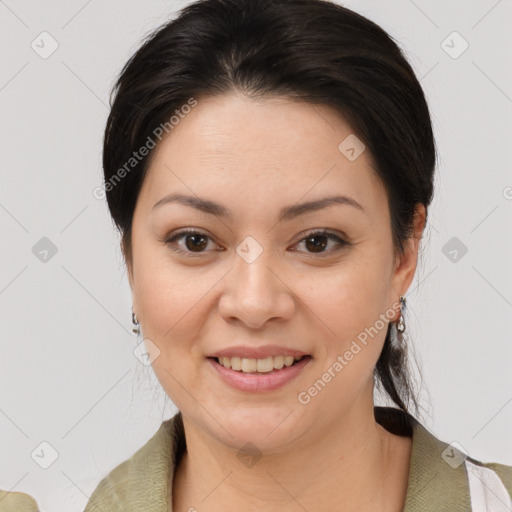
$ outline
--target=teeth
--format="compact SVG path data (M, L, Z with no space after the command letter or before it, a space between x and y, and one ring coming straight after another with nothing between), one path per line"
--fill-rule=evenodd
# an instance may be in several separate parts
M250 359L242 358L241 362L242 368L242 372L255 372L257 368L257 363L258 361L254 359Z
M282 369L284 365L284 356L277 356L272 359L274 359L273 364L274 368L278 369Z
M275 369L281 369L285 366L289 367L296 361L302 360L302 357L286 356L276 356L274 357L269 357L262 359L257 359L234 357L231 358L227 357L222 357L218 358L219 363L226 368L247 373L258 372L263 373L270 372Z

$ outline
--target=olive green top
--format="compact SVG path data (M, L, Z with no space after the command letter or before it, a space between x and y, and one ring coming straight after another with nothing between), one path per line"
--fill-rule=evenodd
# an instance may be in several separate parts
M163 422L158 431L133 456L116 467L98 484L83 512L172 512L172 478L177 462L186 448L181 412ZM466 456L446 443L438 439L413 417L396 408L375 406L375 417L377 422L394 434L412 436L412 449L404 512L467 512L472 511L466 465L462 462ZM0 492L0 512L38 512L37 506L32 499L21 493L4 493ZM467 457L468 461L495 471L507 489L512 497L512 466L495 463L486 463Z

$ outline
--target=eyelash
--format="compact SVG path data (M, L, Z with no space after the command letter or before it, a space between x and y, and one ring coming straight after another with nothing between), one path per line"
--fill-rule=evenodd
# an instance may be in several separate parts
M326 230L314 230L307 233L296 245L303 242L309 238L312 238L318 236L323 236L338 243L338 249L320 253L308 253L314 257L322 257L329 256L331 253L351 244L337 235ZM189 229L184 229L174 234L169 237L165 238L164 243L170 247L174 251L192 257L202 256L206 251L195 253L183 250L171 245L177 240L183 238L187 235L194 234L200 235L212 240L209 236L193 228L187 228Z

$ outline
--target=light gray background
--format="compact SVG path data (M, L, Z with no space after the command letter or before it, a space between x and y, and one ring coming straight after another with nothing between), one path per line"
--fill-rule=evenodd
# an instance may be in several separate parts
M34 1L0 0L0 114L1 118L0 197L1 256L0 277L0 488L33 494L43 511L81 510L100 479L139 448L175 410L159 386L151 370L143 366L132 353L138 341L131 331L131 299L118 241L104 202L96 199L92 192L101 182L101 146L110 89L119 70L145 35L189 1ZM404 47L426 93L432 113L440 158L435 195L416 279L408 292L407 328L423 375L422 398L425 426L446 442L456 441L477 459L512 464L512 180L510 147L512 118L511 48L512 4L511 0L459 2L452 1L368 0L343 3L383 26ZM48 469L42 469L30 455L45 440L60 454ZM45 60L30 47L45 30L58 42L58 49ZM31 250L42 237L49 237L59 252L42 263ZM467 247L467 253L453 261L452 245L445 246L454 236ZM458 31L470 47L456 59L449 55L463 47L452 31ZM38 451L41 461L51 450Z

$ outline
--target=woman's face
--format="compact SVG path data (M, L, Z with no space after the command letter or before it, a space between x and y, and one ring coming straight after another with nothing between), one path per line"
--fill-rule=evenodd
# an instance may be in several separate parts
M384 187L371 168L371 155L355 143L350 126L330 109L278 98L257 101L236 95L200 100L159 145L139 195L133 220L130 277L134 307L151 354L158 354L152 365L168 396L195 426L229 446L239 448L249 441L263 451L278 451L294 443L313 441L346 416L373 413L373 371L385 339L388 322L398 320L398 296L405 294L415 271L418 240L412 238L404 257L394 260L387 198ZM287 361L277 356L306 354L306 358L290 367L266 371ZM211 357L220 352L236 359L224 359L224 364L241 365L247 372L222 367ZM161 201L166 197L179 194L191 200ZM347 198L310 206L334 196ZM208 202L206 208L193 207L200 201Z

